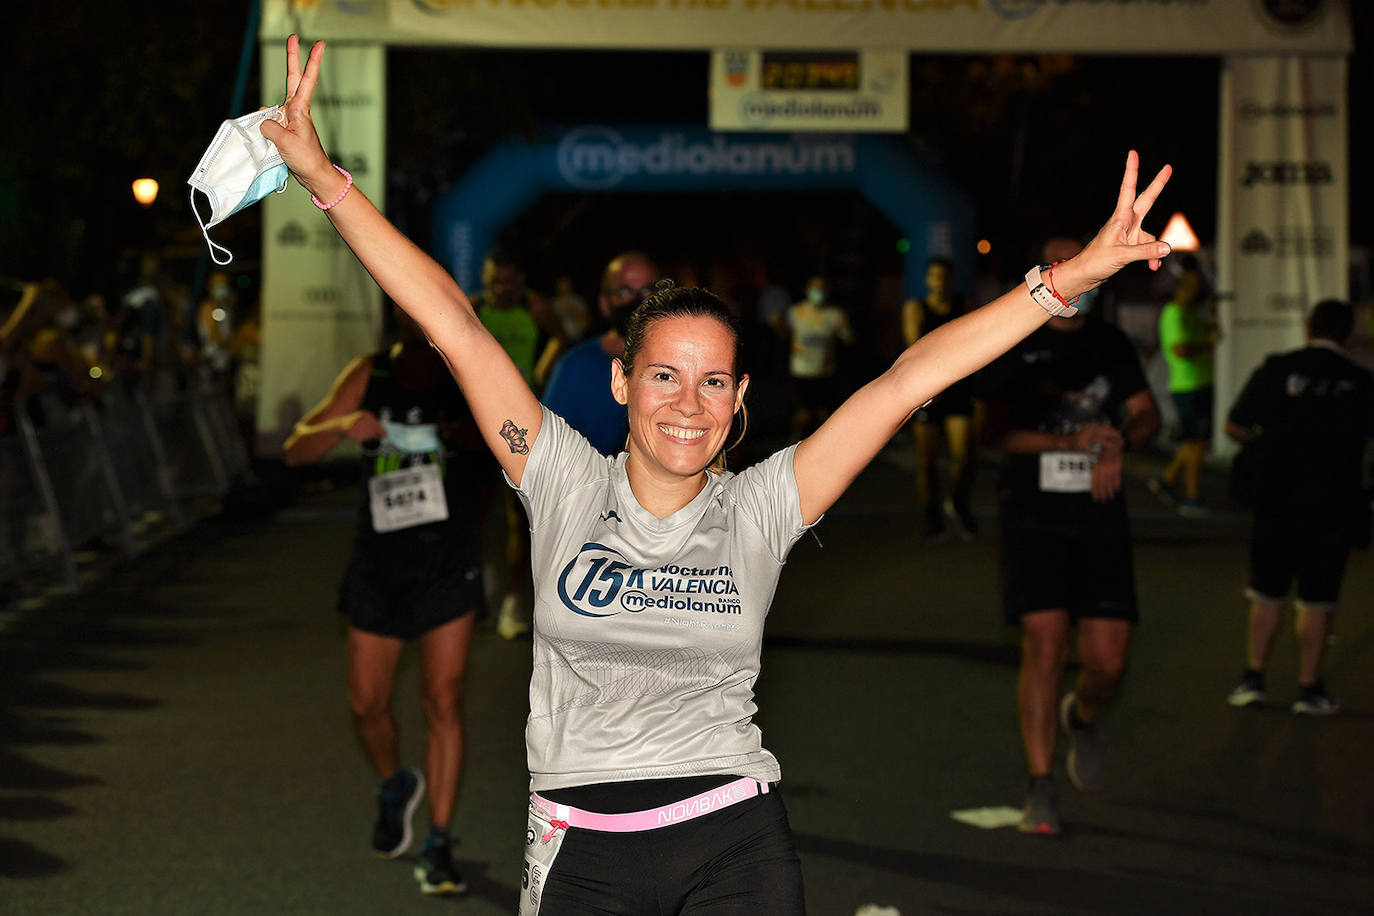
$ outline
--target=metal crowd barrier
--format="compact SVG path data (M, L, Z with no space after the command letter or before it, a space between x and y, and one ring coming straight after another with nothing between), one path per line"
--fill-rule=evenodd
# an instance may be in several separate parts
M155 527L185 528L189 500L224 497L234 485L251 478L250 460L235 423L227 391L204 372L195 372L179 383L152 385L153 396L140 386L113 385L100 398L75 405L44 404L44 427L36 429L25 410L16 410L15 434L0 439L0 584L34 572L52 571L74 591L82 585L76 557L89 546L113 547L126 558L138 554L145 534Z

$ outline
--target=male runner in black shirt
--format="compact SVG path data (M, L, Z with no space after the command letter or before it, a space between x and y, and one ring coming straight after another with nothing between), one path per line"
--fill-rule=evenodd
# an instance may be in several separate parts
M1337 712L1340 705L1327 695L1321 676L1321 663L1350 547L1369 538L1370 494L1364 490L1362 463L1369 440L1374 436L1374 375L1351 360L1345 349L1353 329L1353 311L1348 303L1327 299L1314 307L1307 324L1308 347L1268 358L1252 375L1228 415L1226 432L1234 439L1258 450L1252 542L1247 667L1228 700L1236 707L1259 705L1265 701L1264 669L1281 608L1296 577L1298 598L1295 624L1299 645L1299 693L1291 708L1296 714L1327 715Z
M1062 723L1071 741L1067 773L1079 789L1095 789L1101 781L1102 757L1094 732L1098 717L1117 690L1124 671L1130 630L1137 617L1129 526L1121 488L1123 451L1146 443L1158 429L1159 415L1135 351L1123 332L1091 315L1089 297L1081 298L1077 316L1053 318L985 371L986 444L1007 454L999 484L1005 617L1022 628L1022 660L1018 683L1018 705L1022 735L1031 780L1020 829L1027 833L1056 834L1060 831L1057 797L1051 774L1057 726ZM1059 700L1058 693L1070 647L1070 629L1076 624L1081 667L1076 688ZM1082 247L1073 239L1053 239L1044 245L1046 264L1073 257Z

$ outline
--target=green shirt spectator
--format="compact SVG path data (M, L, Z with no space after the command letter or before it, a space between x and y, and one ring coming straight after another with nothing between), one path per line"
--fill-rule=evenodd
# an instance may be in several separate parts
M1170 392L1190 392L1213 386L1213 328L1208 316L1196 306L1186 307L1176 302L1169 302L1162 310L1159 321L1159 342L1168 366Z

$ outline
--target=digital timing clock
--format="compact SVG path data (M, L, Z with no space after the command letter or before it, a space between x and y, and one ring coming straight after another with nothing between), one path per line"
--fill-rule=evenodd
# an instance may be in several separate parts
M763 51L760 88L767 90L836 91L858 91L862 85L858 52L808 52Z

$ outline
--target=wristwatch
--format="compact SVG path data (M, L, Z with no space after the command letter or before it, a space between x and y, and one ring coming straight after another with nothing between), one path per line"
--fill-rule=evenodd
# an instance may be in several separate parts
M1057 317L1071 317L1077 314L1078 309L1057 298L1050 288L1041 280L1041 272L1050 270L1052 265L1038 265L1032 267L1025 276L1025 282L1033 300L1052 316Z

